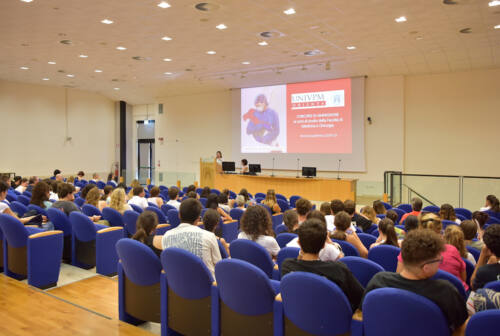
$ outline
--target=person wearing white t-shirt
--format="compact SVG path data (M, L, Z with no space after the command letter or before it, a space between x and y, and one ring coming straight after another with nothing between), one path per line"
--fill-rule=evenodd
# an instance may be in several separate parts
M276 257L280 249L280 248L275 238L270 235L272 232L272 224L269 212L264 207L255 205L257 206L249 206L241 218L240 225L242 232L239 232L238 239L246 239L254 241L265 248L269 252L272 257Z
M145 197L145 192L143 187L142 186L138 186L133 188L133 197L128 201L128 205L133 204L140 207L140 208L144 209L149 206L148 203L147 199Z
M180 209L180 204L181 204L178 200L178 196L179 192L177 188L170 188L168 192L169 196L169 200L170 199L166 204L173 206L178 210Z
M201 258L211 273L215 280L215 264L221 260L221 256L217 239L214 233L199 228L196 224L200 219L202 205L197 199L189 198L181 203L179 214L181 224L175 228L168 231L162 236L156 236L153 241L153 245L158 248L165 249L172 247L180 248L188 251Z
M9 189L9 185L5 182L4 181L0 181L0 214L10 215L11 216L19 220L20 221L24 224L28 223L34 216L20 218L11 210L8 202L6 199L7 193Z
M21 193L22 194L26 189L28 185L28 179L23 177L19 185L15 190Z
M159 187L155 186L150 190L150 195L151 197L146 200L149 202L155 204L160 208L164 203L162 198L158 196L160 195L160 191Z

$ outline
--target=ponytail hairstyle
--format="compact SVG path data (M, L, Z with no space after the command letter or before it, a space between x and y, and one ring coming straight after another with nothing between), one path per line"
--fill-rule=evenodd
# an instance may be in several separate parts
M146 238L154 233L158 224L158 218L155 212L146 210L142 213L139 216L136 223L136 232L132 238L133 239L145 243Z
M388 218L385 218L380 221L378 225L380 232L384 234L386 237L385 245L392 245L398 247L399 247L397 236L394 225L393 221Z

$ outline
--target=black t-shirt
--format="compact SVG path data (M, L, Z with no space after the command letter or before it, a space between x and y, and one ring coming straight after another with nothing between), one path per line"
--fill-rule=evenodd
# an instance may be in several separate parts
M146 245L150 247L155 254L159 257L161 256L162 250L156 248L153 244L154 235L149 235L151 236L146 237L144 243Z
M363 288L356 278L353 275L346 265L340 262L315 260L317 261L311 261L292 259L287 259L282 263L281 273L282 277L290 272L297 271L313 273L325 277L339 286L346 296L351 306L353 312L357 309L360 304L361 298L363 294Z
M479 267L476 273L476 276L473 282L472 286L474 290L484 287L485 284L489 282L494 281L500 280L500 264L496 263L497 264L489 264Z
M356 213L355 213L352 218L352 220L356 222L356 226L360 227L363 231L364 232L371 227L372 223L370 220Z
M448 322L448 326L452 331L459 327L467 320L468 316L465 299L452 284L445 280L435 280L431 279L415 280L410 280L403 277L399 273L385 272L378 272L371 280L366 287L360 307L361 310L363 299L367 293L375 289L388 287L401 289L413 292L426 298L434 302L442 311Z

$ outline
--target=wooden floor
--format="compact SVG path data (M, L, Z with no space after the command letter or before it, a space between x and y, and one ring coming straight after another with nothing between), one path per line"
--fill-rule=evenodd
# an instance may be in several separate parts
M101 275L96 275L96 276L78 281L58 288L50 289L47 292L54 296L98 313L113 319L118 319L118 281Z
M21 336L31 335L50 336L68 335L72 336L85 335L127 336L132 335L140 336L153 334L104 314L110 312L112 308L100 306L99 302L106 302L102 299L96 300L95 288L79 294L77 300L63 300L53 295L56 294L62 297L69 298L72 291L79 286L88 288L90 283L106 284L105 295L110 295L112 286L116 289L114 301L110 303L116 306L117 298L117 284L114 280L99 277L89 279L80 285L76 283L68 285L67 289L61 288L45 292L29 286L21 282L0 274L0 335ZM72 305L71 301L79 301ZM94 313L91 308L95 309Z

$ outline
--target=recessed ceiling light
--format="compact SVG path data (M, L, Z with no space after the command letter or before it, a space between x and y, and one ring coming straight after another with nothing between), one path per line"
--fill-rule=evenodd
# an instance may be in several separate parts
M103 71L99 69L95 69L97 70L94 70L94 72L98 73L102 73Z
M88 58L88 55L82 54L80 54L79 57L82 58Z
M163 1L161 2L157 5L157 6L164 9L167 8L171 7L172 6L168 3L164 1Z
M269 44L265 41L262 41L258 43L260 46L266 46Z
M48 64L53 65L57 64L56 63L55 61L49 61Z
M245 62L242 62L242 64L247 65L251 63L247 61L243 61Z
M398 23L407 21L406 17L404 16L403 16L396 18L395 21L398 22Z
M43 81L47 81L51 79L48 78L42 78Z
M348 46L347 49L349 50L353 50L357 48L354 46Z
M216 28L220 30L223 30L227 28L228 27L224 24L222 23L216 26Z
M121 46L116 47L117 50L121 50L122 51L127 49L128 48Z
M418 36L414 39L418 40L422 40L423 38L423 36Z
M286 10L283 12L287 15L291 15L296 13L297 12L293 9L295 8L290 8Z
M28 70L29 68L30 67L23 66L19 68L22 70Z
M104 19L100 21L102 22L100 23L107 24L112 24L114 21L108 19Z
M166 72L163 74L167 75L171 75L174 73L170 72Z
M492 1L488 3L489 7L499 6L500 5L500 1L498 0L494 0L496 1Z
M168 62L172 61L172 59L168 58L164 58L163 61Z
M120 90L120 88L114 88L114 90Z
M167 36L163 36L165 37L160 38L165 41L169 41L173 39Z
M76 76L72 74L67 74L66 76L72 78Z
M500 24L495 26L494 25L494 29L500 29Z
M23 2L29 3L33 1L34 0L20 0Z
M210 55L212 55L216 54L216 51L211 50L206 52L206 53Z

